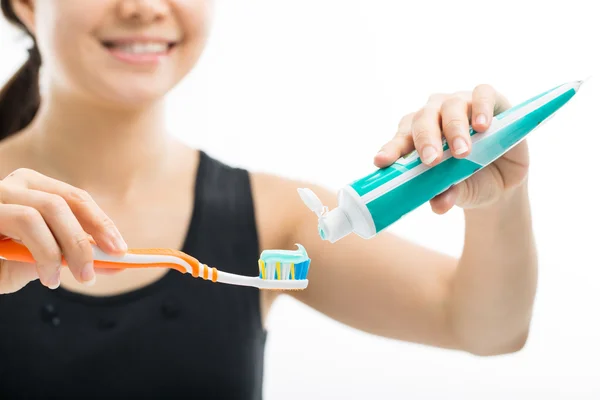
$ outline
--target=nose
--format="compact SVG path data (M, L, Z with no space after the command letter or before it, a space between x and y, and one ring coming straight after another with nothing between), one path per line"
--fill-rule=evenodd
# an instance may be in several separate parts
M146 23L164 19L169 14L169 6L165 0L122 0L119 5L119 13L121 18L137 22Z

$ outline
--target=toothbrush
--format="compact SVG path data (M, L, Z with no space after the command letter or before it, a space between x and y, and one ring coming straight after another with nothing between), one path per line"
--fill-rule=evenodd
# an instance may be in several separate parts
M406 215L454 185L468 178L506 153L542 124L546 122L560 109L572 99L586 80L564 83L546 91L495 116L486 132L475 132L471 127L470 132L473 146L471 154L461 159L452 157L447 141L443 140L443 157L440 163L432 167L423 164L416 150L405 155L388 167L379 169L344 186L338 192L338 207L331 210L324 206L314 192L307 188L299 188L298 192L305 205L318 216L318 229L321 239L334 243L351 233L366 239L372 238Z
M259 275L254 277L246 276L224 272L208 266L200 262L195 258L181 251L164 248L131 249L123 256L113 256L101 251L96 244L92 243L94 266L99 268L114 269L147 268L161 267L174 269L182 273L189 273L194 277L226 284L254 287L269 290L304 290L308 285L308 274L311 260L302 245L296 243L297 250L264 250L258 261ZM0 258L18 262L35 263L33 256L23 244L10 239L0 240ZM66 266L67 264L63 256L62 265Z

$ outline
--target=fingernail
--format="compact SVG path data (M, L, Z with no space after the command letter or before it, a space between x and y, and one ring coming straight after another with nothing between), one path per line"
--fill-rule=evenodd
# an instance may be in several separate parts
M59 270L49 279L47 287L53 290L57 289L60 285L60 270Z
M94 268L93 263L86 263L81 272L81 279L86 286L91 286L95 283L96 279L95 271Z
M453 142L453 146L455 154L462 154L466 152L468 150L468 146L465 140L461 137L456 137Z
M476 118L475 122L478 124L485 124L487 120L486 116L483 114L479 114Z
M422 153L422 159L423 163L428 164L432 163L437 157L437 152L435 148L431 146L427 146L423 148Z

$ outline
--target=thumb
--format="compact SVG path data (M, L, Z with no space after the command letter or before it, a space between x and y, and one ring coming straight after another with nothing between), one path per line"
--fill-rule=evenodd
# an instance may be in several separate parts
M0 259L0 294L8 294L13 293L21 289L29 283L40 278L35 264L10 261L4 259Z
M471 179L467 179L459 183L452 188L456 191L455 197L455 205L461 208L469 208L474 206L474 199L478 196L474 193L476 188Z
M430 201L430 205L433 211L437 214L444 214L455 206L463 208L468 208L473 206L473 192L472 185L468 179L452 186L445 191L436 196Z
M501 183L502 178L493 169L489 167L476 173L469 178L456 185L457 193L455 204L464 209L486 206L497 200L502 194L503 186Z

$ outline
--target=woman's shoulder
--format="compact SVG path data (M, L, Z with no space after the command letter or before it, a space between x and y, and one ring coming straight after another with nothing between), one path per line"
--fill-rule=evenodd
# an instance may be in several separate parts
M308 221L314 222L316 227L316 217L308 207L303 202L298 192L298 188L310 188L327 206L333 206L335 201L335 194L327 189L310 182L286 177L271 173L259 172L249 172L257 223L264 248L277 248L293 246L297 239L297 235L301 225Z

